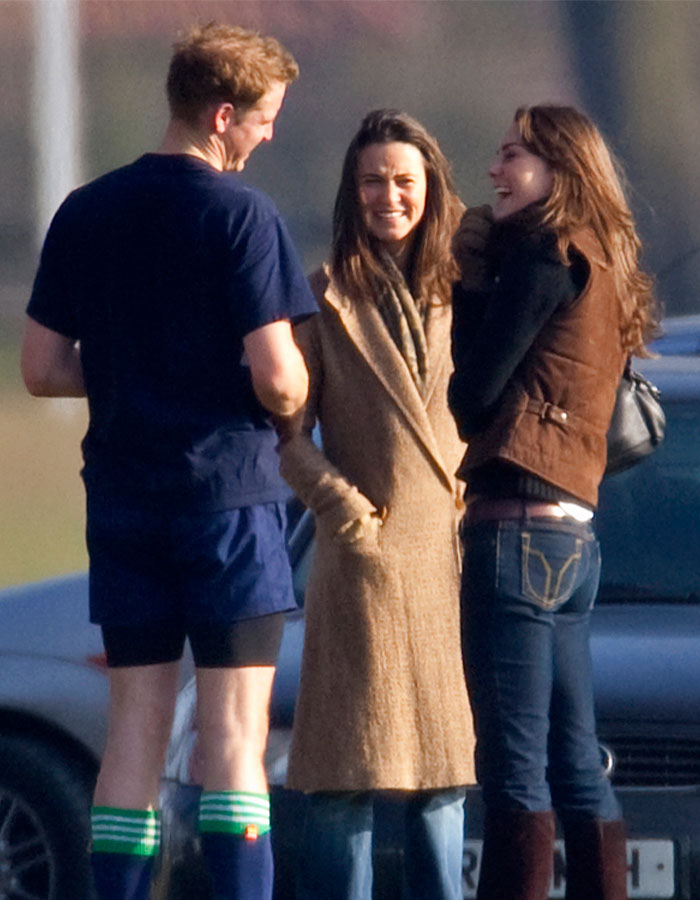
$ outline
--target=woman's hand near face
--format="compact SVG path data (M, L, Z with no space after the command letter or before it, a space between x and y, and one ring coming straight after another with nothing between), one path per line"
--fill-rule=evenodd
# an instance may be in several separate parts
M452 250L461 272L461 285L467 291L482 290L486 287L487 271L487 258L486 251L489 237L493 223L493 214L490 205L469 208L464 214L452 242Z

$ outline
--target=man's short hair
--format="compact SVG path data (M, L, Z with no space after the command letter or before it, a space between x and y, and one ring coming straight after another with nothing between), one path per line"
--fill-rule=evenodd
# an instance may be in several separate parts
M203 109L213 103L231 102L236 108L243 110L253 107L276 81L288 85L298 77L299 69L293 57L276 39L236 26L211 22L205 25L193 27L175 43L167 80L167 94L171 113L175 118L194 123Z

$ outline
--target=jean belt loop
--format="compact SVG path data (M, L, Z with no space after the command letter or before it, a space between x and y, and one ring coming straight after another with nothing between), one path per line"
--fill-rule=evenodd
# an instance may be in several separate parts
M530 516L528 510L528 505L526 500L521 499L519 501L521 508L521 513L519 519L519 524L521 528L525 528L529 523Z

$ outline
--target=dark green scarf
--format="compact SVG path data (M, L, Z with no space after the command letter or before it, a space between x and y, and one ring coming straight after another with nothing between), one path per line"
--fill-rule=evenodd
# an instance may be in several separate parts
M383 320L390 334L405 362L421 396L424 396L428 372L427 344L423 318L403 276L388 252L381 250L381 260L388 277L378 288L377 305Z

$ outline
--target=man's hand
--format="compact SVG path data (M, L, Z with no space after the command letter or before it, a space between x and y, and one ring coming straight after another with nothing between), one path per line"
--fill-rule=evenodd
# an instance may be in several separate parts
M488 266L486 252L488 240L493 223L493 214L489 204L478 207L469 208L464 214L452 241L452 251L460 269L462 287L467 291L482 290L486 287Z

